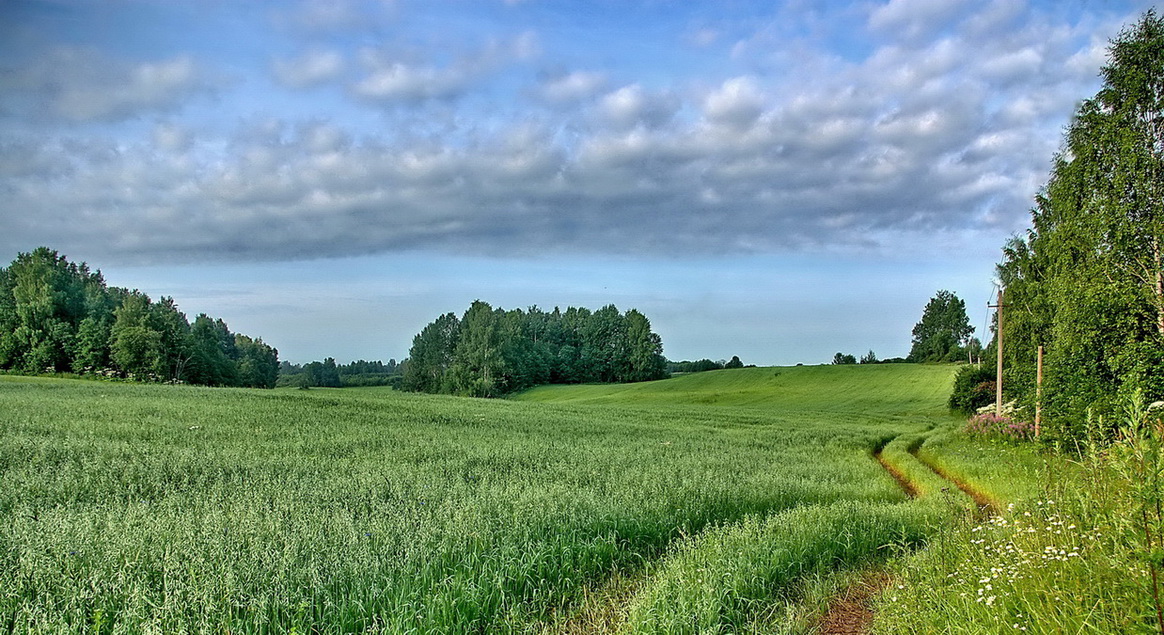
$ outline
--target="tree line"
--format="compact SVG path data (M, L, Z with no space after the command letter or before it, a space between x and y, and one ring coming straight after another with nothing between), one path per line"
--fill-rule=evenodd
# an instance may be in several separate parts
M219 386L274 387L279 372L278 351L257 338L231 332L224 321L201 313L191 323L169 296L155 301L140 291L107 286L100 271L91 271L85 263L76 264L45 246L28 253L20 253L8 267L0 268L0 369L26 373L72 373Z
M347 364L337 364L334 358L328 357L321 362L315 361L301 365L286 361L280 362L278 386L290 386L303 388L318 387L353 387L386 386L399 387L402 379L403 366L393 358L387 362L379 361L358 360Z
M1036 198L1030 230L1006 243L998 274L1004 287L1002 324L1005 396L1032 412L1040 392L1036 384L1038 347L1044 347L1044 378L1041 395L1046 430L1052 438L1071 439L1113 424L1122 404L1139 397L1148 401L1164 399L1164 20L1149 10L1135 26L1126 29L1111 43L1099 93L1079 105L1047 182Z
M745 366L738 356L733 356L730 360L724 361L714 361L707 358L693 361L667 361L666 366L666 372L668 375L675 374L683 374L709 371L715 370L744 368Z
M494 309L488 303L477 300L459 317L453 313L444 314L429 324L414 338L403 374L402 388L413 391L485 397L496 396L538 385L599 382L612 383L654 380L666 377L666 361L663 356L661 338L653 332L646 316L634 309L622 313L612 304L595 311L575 307L547 312L536 307L512 310Z

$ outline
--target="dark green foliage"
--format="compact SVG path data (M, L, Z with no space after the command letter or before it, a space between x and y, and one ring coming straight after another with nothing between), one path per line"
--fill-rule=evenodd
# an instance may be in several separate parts
M237 350L234 343L234 337L224 322L211 318L205 314L199 314L191 328L191 345L192 357L190 361L190 376L192 382L209 385L234 385L238 378L238 370L235 364L237 357Z
M404 373L403 388L410 391L433 393L441 392L445 388L442 384L445 374L451 366L459 332L460 322L455 314L449 312L439 317L414 338L407 367Z
M592 313L589 309L569 307L564 313L557 308L548 313L532 306L528 311L495 309L480 300L474 302L461 318L451 313L441 316L414 338L409 358L403 365L402 388L411 391L493 397L548 383L622 382L645 381L666 377L667 369L659 336L651 331L649 319L634 309L622 314L612 304Z
M508 391L514 382L513 374L516 369L512 365L518 338L511 329L512 325L502 312L495 313L488 303L475 301L461 319L459 336L453 354L453 360L446 379L451 385L452 392L479 397L493 397Z
M74 264L54 251L42 246L30 253L22 253L6 268L0 268L0 369L25 373L70 372L90 375L117 376L150 381L167 381L214 385L272 387L277 369L277 351L257 340L231 334L225 323L201 314L192 327L171 297L163 297L155 303L143 292L107 287L100 272L90 272L86 263ZM245 353L236 347L236 337L245 343Z
M878 363L878 359L873 350L869 350L867 354L862 356L859 361L859 363L864 364L871 364Z
M840 352L836 352L831 364L838 365L856 364L857 361L856 357L850 354L844 354Z
M948 404L951 409L965 414L973 414L977 409L990 404L996 399L996 370L986 365L969 364L961 367L955 377L953 391L950 396Z
M276 364L277 386L312 387L354 387L391 386L399 388L402 381L405 365L397 363L395 359L391 359L387 362L360 360L345 364L337 364L333 358L329 358L323 362L316 361L302 366L285 361Z
M131 378L158 380L164 371L162 354L162 335L152 324L151 315L152 302L146 295L136 292L127 297L114 313L115 319L111 331L111 359L115 368Z
M7 269L0 269L0 367L29 373L69 371L77 347L76 337L80 322L84 320L93 288L105 286L99 273L91 273L86 265L70 263L54 251L41 247L30 253L21 253Z
M312 362L306 365L303 372L304 378L300 386L303 387L341 387L342 383L337 365L334 358L328 357L322 362Z
M383 386L387 385L399 387L402 379L402 367L395 359L391 359L386 363L378 360L374 361L359 360L346 365L338 366L341 382L344 387L350 387Z
M153 329L158 332L161 344L159 359L163 377L174 379L185 377L185 370L190 358L190 326L185 315L179 309L171 297L163 297L152 305L150 319Z
M1164 269L1161 244L1164 239L1164 21L1152 11L1113 41L1103 73L1104 85L1096 96L1083 102L1065 135L1062 153L1055 160L1053 170L1032 211L1032 230L1007 244L998 271L1005 286L1004 337L1004 391L1028 407L1034 404L1036 348L1045 346L1044 411L1048 424L1043 427L1055 439L1080 434L1088 413L1112 415L1123 398L1141 389L1149 401L1164 398Z
M702 360L690 361L668 362L667 367L668 373L685 373L704 372L714 370L720 370L726 367L726 363L713 361L709 359L700 359Z
M237 367L238 379L240 385L265 388L275 388L279 372L278 358L276 350L263 342L261 338L255 340L243 334L235 334L235 348L238 353Z
M82 374L109 367L110 363L110 353L109 346L112 322L107 315L91 315L82 320L78 329L76 354L73 360L73 371Z
M731 369L742 368L745 366L738 356L733 356L724 366L725 369Z
M965 303L954 294L945 290L941 290L927 303L920 322L915 325L912 332L912 345L908 360L915 362L927 362L954 361L963 357L964 347L975 329L970 325L965 309Z
M622 381L648 381L661 378L666 376L666 362L661 353L663 348L660 336L652 332L649 320L637 310L631 309L626 312L625 318L627 326L625 335L628 349L627 369ZM734 361L742 367L740 360L735 356Z

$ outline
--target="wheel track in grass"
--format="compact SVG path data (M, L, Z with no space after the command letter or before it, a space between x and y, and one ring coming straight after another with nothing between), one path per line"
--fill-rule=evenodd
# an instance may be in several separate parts
M892 476L901 488L910 499L917 498L919 494L917 488L903 473L890 463L883 456L883 449L890 442L885 442L878 446L874 451L872 455L875 460Z
M539 635L577 635L587 633L612 633L624 626L628 607L637 592L647 581L647 574L640 572L630 576L618 574L591 590L587 590L579 606L573 612L554 620L542 628ZM872 621L871 605L873 598L891 583L889 575L880 569L863 576L848 588L831 603L826 619L819 624L822 633L866 633ZM917 489L910 480L882 456L882 450L891 440L878 444L872 456L894 479L912 500L919 495Z
M629 574L616 573L604 582L594 587L584 590L582 599L572 611L556 618L542 628L538 635L580 635L596 633L616 633L625 626L629 606L634 597L646 582L648 575L646 571L637 571Z
M927 460L920 456L920 449L926 438L922 438L907 448L908 453L928 469L941 478L951 483L975 502L979 515L987 517L997 515L999 506L993 499L982 492L970 486L963 481L952 476L939 466Z
M879 569L873 569L861 577L838 594L830 601L827 608L816 623L817 631L823 635L847 635L868 633L873 621L872 603L874 598L890 584L891 580L887 573ZM912 500L919 496L918 488L898 469L883 457L883 450L893 439L884 442L875 447L872 456L894 479L905 494Z
M562 616L543 627L541 634L569 634L615 632L625 625L627 608L636 593L646 581L647 577L642 571L635 575L617 575L587 593L572 615ZM830 600L827 609L815 622L816 632L822 635L864 635L870 631L874 614L872 606L874 599L892 583L890 575L882 569L874 568L862 575ZM991 499L919 456L920 447L928 437L922 437L905 449L907 453L933 473L966 494L975 502L979 514L994 515L998 506ZM891 476L906 495L912 500L922 495L919 487L883 456L883 449L898 437L879 444L873 449L872 458Z
M873 600L892 583L892 578L882 569L872 569L829 601L828 607L816 623L816 632L822 635L864 635L870 632L874 620ZM959 489L974 501L979 516L995 516L999 506L991 498L958 479L954 478L938 466L922 458L918 452L928 436L920 438L907 447L907 453L930 471ZM883 450L893 439L881 444L874 449L872 456L894 479L911 500L919 497L919 488L882 456Z

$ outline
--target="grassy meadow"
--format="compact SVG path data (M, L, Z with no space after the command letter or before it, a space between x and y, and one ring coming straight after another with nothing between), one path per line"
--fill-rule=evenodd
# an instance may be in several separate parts
M625 579L613 628L634 632L780 631L773 607L794 601L807 579L886 559L922 543L950 512L939 504L909 500L897 482L870 456L875 447L955 422L943 406L954 370L947 366L878 366L763 368L709 372L639 385L542 387L504 401L407 394L385 389L248 390L0 377L0 626L16 632L539 632L577 628L574 618L616 581Z

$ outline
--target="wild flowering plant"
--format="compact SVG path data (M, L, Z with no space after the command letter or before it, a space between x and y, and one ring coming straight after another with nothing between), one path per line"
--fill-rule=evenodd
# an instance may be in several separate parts
M972 436L995 438L1018 441L1027 440L1033 437L1034 430L1033 425L1026 421L1013 419L1006 415L1000 415L988 412L975 415L969 419L964 429L966 433Z
M1112 527L1105 514L1096 513L1094 497L1083 491L1076 477L1063 484L1068 500L1047 496L1008 505L989 519L957 526L947 540L920 554L899 577L897 588L882 598L877 606L879 625L873 632L967 632L990 633L1017 632L1048 633L1083 632L1138 633L1151 631L1151 601L1144 591L1151 582L1150 570L1129 554L1132 541L1125 531Z
M1047 632L1164 633L1164 503L1164 414L1137 397L1130 402L1115 439L1099 435L1112 427L1089 417L1088 436L1076 455L1041 455L1047 460L1037 479L1044 489L1041 495L1018 498L987 519L953 526L950 536L917 554L899 574L897 588L879 601L875 632ZM1009 447L994 443L980 443L978 458L994 461L993 471L1008 473L1007 457L1039 456L1033 447ZM977 434L1000 436L1009 424L991 415L976 418Z

